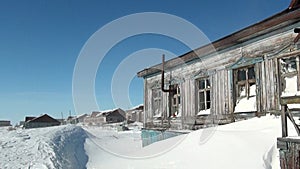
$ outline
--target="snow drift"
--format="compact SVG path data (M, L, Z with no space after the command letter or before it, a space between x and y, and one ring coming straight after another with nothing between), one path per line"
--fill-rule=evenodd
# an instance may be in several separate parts
M175 137L155 143L131 153L126 156L105 151L88 138L85 145L89 160L87 164L87 168L103 168L107 169L124 168L137 169L141 168L148 169L192 169L196 168L211 169L218 169L222 168L227 169L264 169L279 168L278 150L276 148L276 139L280 136L281 130L280 118L273 116L268 116L264 117L251 119L217 127L218 128L202 129L188 134ZM127 146L126 142L118 142L125 147Z
M70 169L81 169L86 168L86 163L88 159L84 149L84 144L86 137L84 130L80 127L72 126L63 126L53 127L34 129L19 129L11 131L8 131L7 128L0 128L0 168L13 169L17 168L40 169L55 169L59 168Z

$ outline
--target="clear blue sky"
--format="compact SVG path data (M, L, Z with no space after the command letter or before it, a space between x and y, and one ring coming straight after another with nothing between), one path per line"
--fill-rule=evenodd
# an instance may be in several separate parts
M0 10L0 59L0 119L12 120L13 124L24 119L24 115L38 115L44 113L48 113L53 116L59 118L62 111L66 117L70 109L74 113L74 108L72 98L72 76L75 63L81 49L90 36L104 25L122 16L139 12L162 12L172 14L184 18L197 26L213 41L266 18L287 8L291 0L253 0L249 1L239 0L195 0L191 1L163 0L105 0L101 1L57 0L30 0L26 1L8 0L1 1ZM119 63L128 55L138 50L146 48L160 48L168 50L178 55L188 52L187 48L176 40L154 35L144 35L130 38L121 42L110 51L102 62L103 66L98 70L101 74L97 74L96 87L97 100L102 109L109 109L114 107L110 92L110 82L112 74ZM143 103L143 84L142 79L134 79L130 88L130 95L133 106Z

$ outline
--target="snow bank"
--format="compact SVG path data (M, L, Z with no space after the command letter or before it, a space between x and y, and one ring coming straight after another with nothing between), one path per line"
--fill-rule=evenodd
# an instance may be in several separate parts
M262 169L279 168L278 150L276 148L276 139L281 135L281 127L280 118L272 116L251 119L217 127L218 128L203 129L184 135L157 142L134 152L126 156L122 156L122 154L112 153L102 149L93 142L91 138L88 138L85 145L89 159L87 166L89 168L103 168L107 169L122 168L140 169L138 168L151 169L192 169L196 168L211 169L218 169L222 168L227 169ZM128 147L126 141L118 143Z
M107 152L112 154L116 154L125 156L130 153L141 149L142 147L141 131L136 129L128 131L125 131L119 132L115 129L111 128L111 129L101 127L91 126L84 127L89 137L86 142L89 143L85 145L85 146L87 153L89 156L89 160L93 159L95 153ZM90 143L91 144L97 147L90 150L89 147Z
M61 168L68 169L79 169L85 168L86 163L88 159L85 153L84 148L84 143L86 135L83 129L79 127L71 126L60 126L56 127L52 127L35 129L19 129L11 131L8 131L4 128L0 128L0 168L5 168L9 169L22 168L51 169Z

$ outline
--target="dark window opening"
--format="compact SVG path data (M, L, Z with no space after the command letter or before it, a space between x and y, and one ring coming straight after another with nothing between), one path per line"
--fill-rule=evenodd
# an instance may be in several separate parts
M236 77L237 75L236 82L236 95L237 101L238 101L243 98L247 97L248 98L256 95L256 88L255 69L253 65L251 66L246 67L236 70Z
M175 90L173 91L175 92L171 92L170 95L172 101L171 105L170 116L172 117L176 117L180 116L181 112L181 103L180 88L178 84L174 84L176 85L171 85L170 88Z

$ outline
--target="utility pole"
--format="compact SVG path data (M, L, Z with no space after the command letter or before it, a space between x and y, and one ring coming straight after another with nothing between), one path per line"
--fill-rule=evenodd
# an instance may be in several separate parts
M61 123L63 126L64 122L63 111L62 113L61 111L62 123Z

